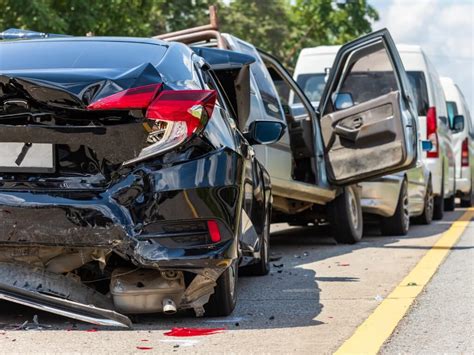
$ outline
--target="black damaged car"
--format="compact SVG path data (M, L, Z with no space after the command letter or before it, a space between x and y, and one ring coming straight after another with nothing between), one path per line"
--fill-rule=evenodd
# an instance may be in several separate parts
M211 49L200 50L199 55L183 44L143 38L65 37L0 42L0 298L97 324L131 326L126 314L163 312L170 314L182 309L193 309L197 315L229 315L235 307L238 267L246 267L246 274L263 275L268 273L268 246L271 197L269 175L255 157L251 144L273 143L281 137L284 127L280 122L259 121L252 124L247 132L241 132L248 115L250 101L248 67L254 59L248 55ZM220 83L232 88L233 97L226 97Z

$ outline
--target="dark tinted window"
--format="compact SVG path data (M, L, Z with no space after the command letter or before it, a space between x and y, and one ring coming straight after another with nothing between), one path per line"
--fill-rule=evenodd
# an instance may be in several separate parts
M407 74L414 94L419 116L426 116L429 105L428 92L424 73L419 71L408 71Z
M311 102L319 102L323 91L326 84L325 77L327 75L319 73L320 74L300 74L297 78L297 82ZM302 101L299 98L295 96L294 103L298 103Z
M239 41L239 46L241 51L252 56L256 58L255 63L251 64L251 69L256 81L260 94L262 98L266 113L271 116L281 119L282 117L282 113L280 110L280 104L278 100L277 95L273 86L271 78L267 70L258 53L255 49Z
M458 110L456 102L448 101L446 102L447 106L448 116L450 124L450 127L452 127L453 121L454 116L458 115Z
M52 41L30 42L26 41L6 42L0 44L0 70L37 69L68 68L132 68L144 63L148 62L157 65L168 48L159 44L128 42L75 40L73 41Z

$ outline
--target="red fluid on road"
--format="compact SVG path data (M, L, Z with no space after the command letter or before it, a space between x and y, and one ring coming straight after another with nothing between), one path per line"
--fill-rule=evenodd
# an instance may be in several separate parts
M167 336L182 337L186 337L199 336L210 335L222 332L223 331L227 329L225 328L172 328L170 332L166 332L163 334Z

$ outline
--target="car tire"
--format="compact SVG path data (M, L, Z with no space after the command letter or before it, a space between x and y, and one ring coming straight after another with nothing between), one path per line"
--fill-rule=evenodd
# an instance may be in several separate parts
M444 184L442 181L442 186L440 195L438 196L434 196L434 200L433 217L434 220L439 220L443 219L444 213Z
M471 207L473 206L474 194L471 186L471 192L466 196L462 196L460 200L460 206L463 207Z
M204 307L206 316L216 317L227 316L233 312L236 304L236 291L238 275L237 266L237 262L234 262L231 266L227 268L217 280L217 284L213 293L210 297L209 302Z
M333 236L338 243L351 244L357 243L361 240L363 233L363 219L359 193L356 186L347 186L343 188L343 192L332 201L329 207L329 216L331 223L331 228Z
M394 235L399 236L406 235L408 232L410 224L409 199L408 194L408 184L406 180L403 180L400 190L397 206L394 215L390 217L382 218L380 226L382 234L386 236L389 235Z
M434 201L432 183L430 177L425 194L424 201L424 205L422 214L414 219L414 221L421 224L428 225L432 222L433 216Z
M259 258L257 262L248 266L242 267L240 272L246 276L263 276L268 274L270 270L269 258L270 222L270 211L266 217L264 228L261 236L262 244L259 253Z

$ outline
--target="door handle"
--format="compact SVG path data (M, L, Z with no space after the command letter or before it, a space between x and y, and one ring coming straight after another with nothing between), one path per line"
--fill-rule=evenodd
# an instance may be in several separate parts
M355 128L351 128L338 124L335 128L335 133L340 136L353 142L355 142L357 138L359 131L359 130L362 125L362 121L359 126Z

